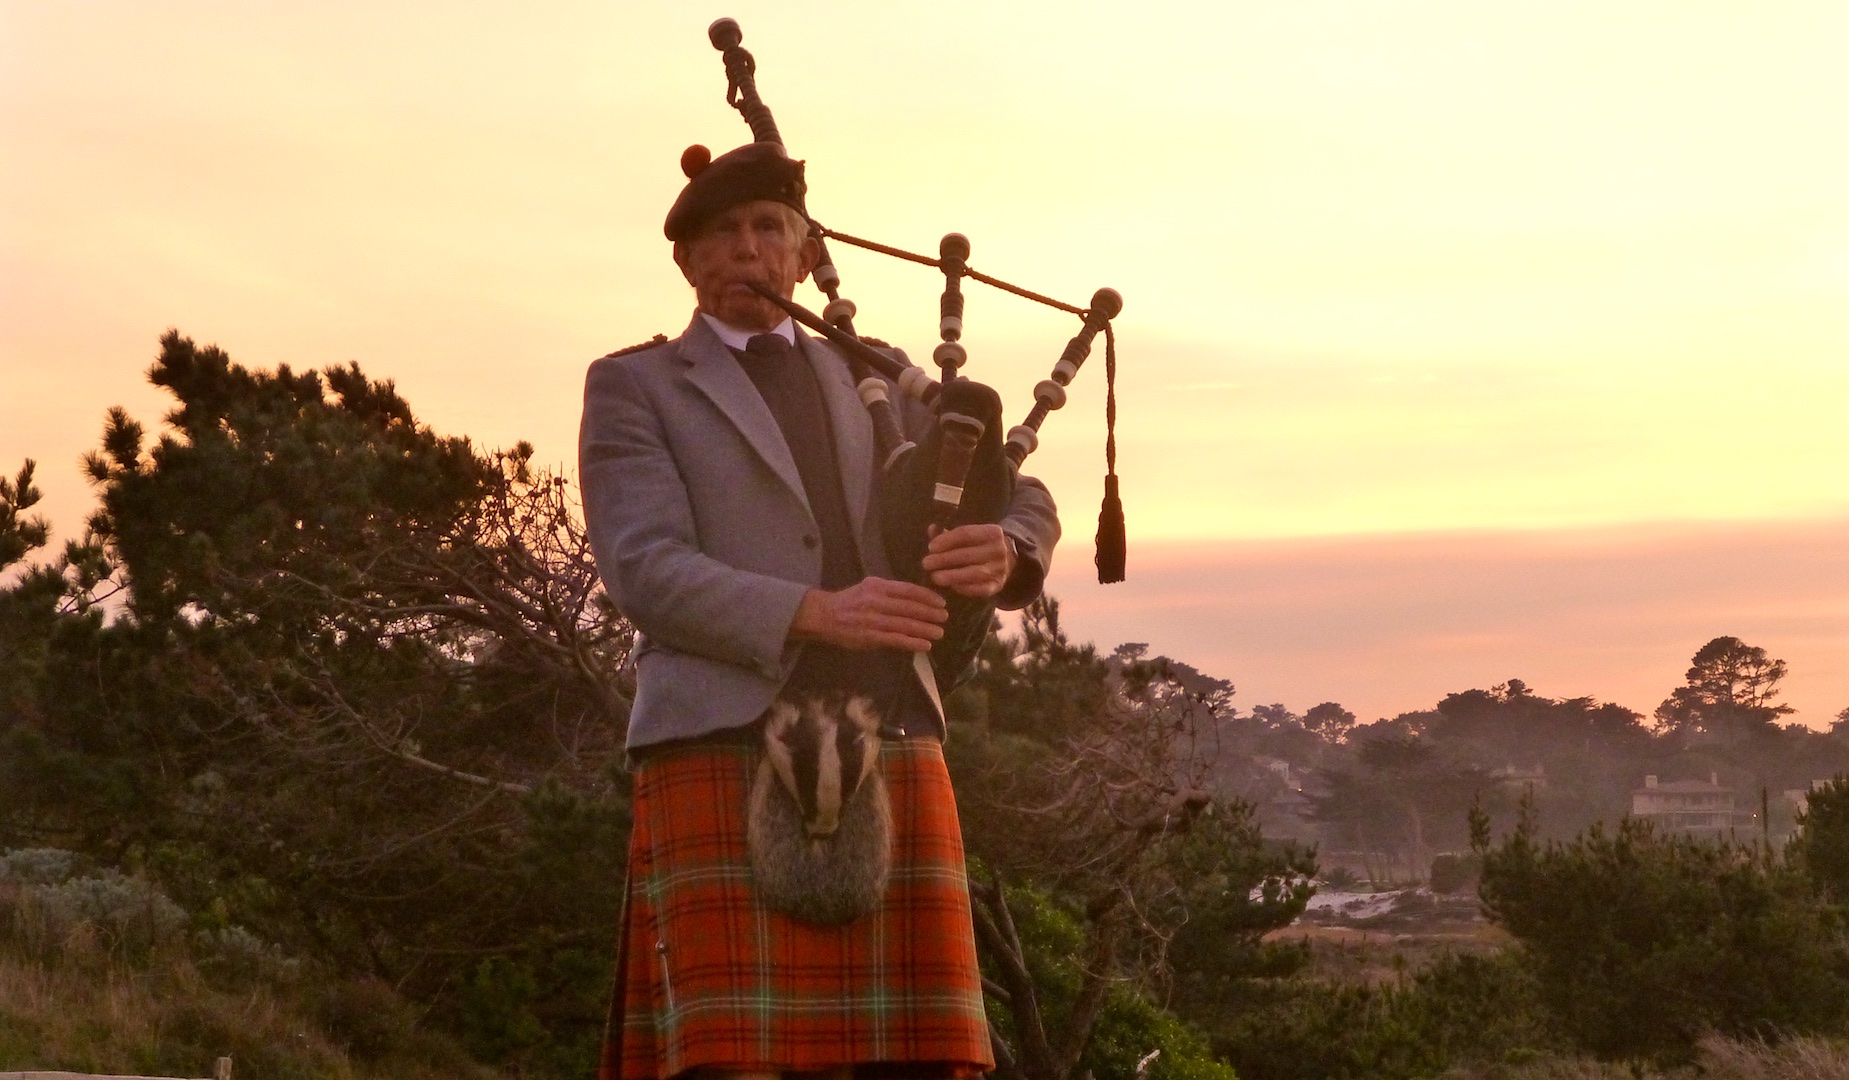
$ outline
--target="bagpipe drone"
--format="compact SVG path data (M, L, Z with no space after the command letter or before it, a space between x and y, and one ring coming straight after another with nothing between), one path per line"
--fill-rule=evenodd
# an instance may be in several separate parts
M821 254L813 278L828 300L820 315L759 285L753 288L845 354L873 422L877 448L883 464L881 511L887 553L896 572L913 581L925 581L921 566L931 528L946 529L966 524L1000 522L1010 503L1017 468L1038 446L1039 430L1048 414L1065 405L1067 388L1103 332L1106 356L1106 478L1096 537L1096 564L1101 584L1122 581L1126 556L1125 527L1115 468L1115 349L1111 321L1122 309L1122 298L1114 289L1098 289L1087 307L1071 305L980 272L969 265L970 243L961 233L944 235L935 258L858 238L821 225L803 207ZM965 277L1080 317L1081 327L1064 348L1049 377L1034 387L1035 404L1025 419L1002 436L1002 404L994 389L959 374L968 354L962 343ZM840 276L828 253L828 239L941 270L944 279L939 321L940 341L932 354L942 376L934 381L923 369L901 362L861 340L854 327L855 305L840 295ZM743 33L735 19L721 18L708 28L709 41L722 53L727 80L726 102L740 112L757 142L784 145L773 116L758 94L755 57L742 47ZM995 604L950 593L950 618L930 657L941 687L951 685L968 669L993 623ZM887 380L932 410L937 422L921 445L905 440L888 394Z

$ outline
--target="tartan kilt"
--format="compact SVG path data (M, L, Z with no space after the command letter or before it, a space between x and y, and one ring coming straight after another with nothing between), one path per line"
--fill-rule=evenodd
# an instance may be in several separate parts
M879 760L893 808L894 842L891 879L881 908L844 927L816 927L769 910L755 900L745 840L749 788L762 752L758 739L706 742L646 752L634 770L634 820L613 998L600 1069L600 1080L663 1080L691 1068L810 1071L869 1062L930 1062L948 1065L948 1075L973 1076L993 1067L973 937L960 828L940 742L928 737L887 742Z

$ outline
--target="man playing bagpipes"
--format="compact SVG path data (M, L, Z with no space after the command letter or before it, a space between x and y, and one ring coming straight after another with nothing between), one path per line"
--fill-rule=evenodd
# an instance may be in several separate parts
M894 566L882 488L896 483L876 451L872 420L843 352L798 328L765 293L787 299L816 265L818 249L804 212L804 167L773 142L754 142L711 160L697 147L682 158L689 181L665 220L676 263L694 291L697 310L683 334L598 359L588 374L579 453L588 530L606 591L640 632L633 655L637 684L628 738L634 785L634 822L612 1013L601 1070L606 1080L660 1080L692 1070L759 1076L796 1071L877 1077L969 1077L992 1068L955 805L942 755L943 709L929 654L958 602L1022 607L1039 593L1060 528L1045 486L1009 469L998 521L931 528L912 581ZM906 439L931 446L942 415L893 389L889 399Z

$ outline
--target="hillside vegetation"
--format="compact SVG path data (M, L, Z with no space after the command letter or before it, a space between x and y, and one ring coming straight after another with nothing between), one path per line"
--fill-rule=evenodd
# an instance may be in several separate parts
M98 498L84 535L52 550L30 462L0 489L0 1066L204 1074L226 1053L247 1077L590 1076L605 1016L630 812L622 744L633 687L623 663L634 631L601 593L570 482L535 466L529 446L491 453L421 425L395 389L350 365L317 372L249 369L171 332L149 374L175 401L157 433L116 409L84 467ZM1028 608L1016 634L991 636L968 679L949 696L950 742L1001 1080L1313 1080L1339 1078L1642 1076L1838 1068L1849 1023L1849 786L1824 784L1790 821L1762 814L1734 837L1697 842L1624 818L1643 775L1713 777L1742 790L1784 791L1849 769L1849 741L1782 725L1781 662L1732 637L1707 644L1652 718L1615 704L1538 696L1518 680L1450 695L1432 709L1364 724L1337 704L1236 708L1234 685L1129 643L1106 652L1067 638L1051 598ZM1424 879L1478 894L1509 946L1350 971L1277 932L1296 921L1321 883Z
M232 1056L239 1075L280 1080L365 1080L488 1077L452 1041L419 1029L413 1008L382 982L344 978L289 957L243 930L186 912L142 879L90 869L68 851L33 849L0 854L0 1070L61 1070L87 1073L210 1076L217 1057Z

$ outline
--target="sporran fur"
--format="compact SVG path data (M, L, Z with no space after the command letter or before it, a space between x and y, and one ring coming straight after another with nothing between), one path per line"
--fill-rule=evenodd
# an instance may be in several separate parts
M746 843L758 896L769 908L805 922L826 926L843 926L879 908L890 875L894 827L888 793L879 769L879 721L869 702L859 697L838 701L813 698L800 702L778 701L764 722L764 752L751 787Z

